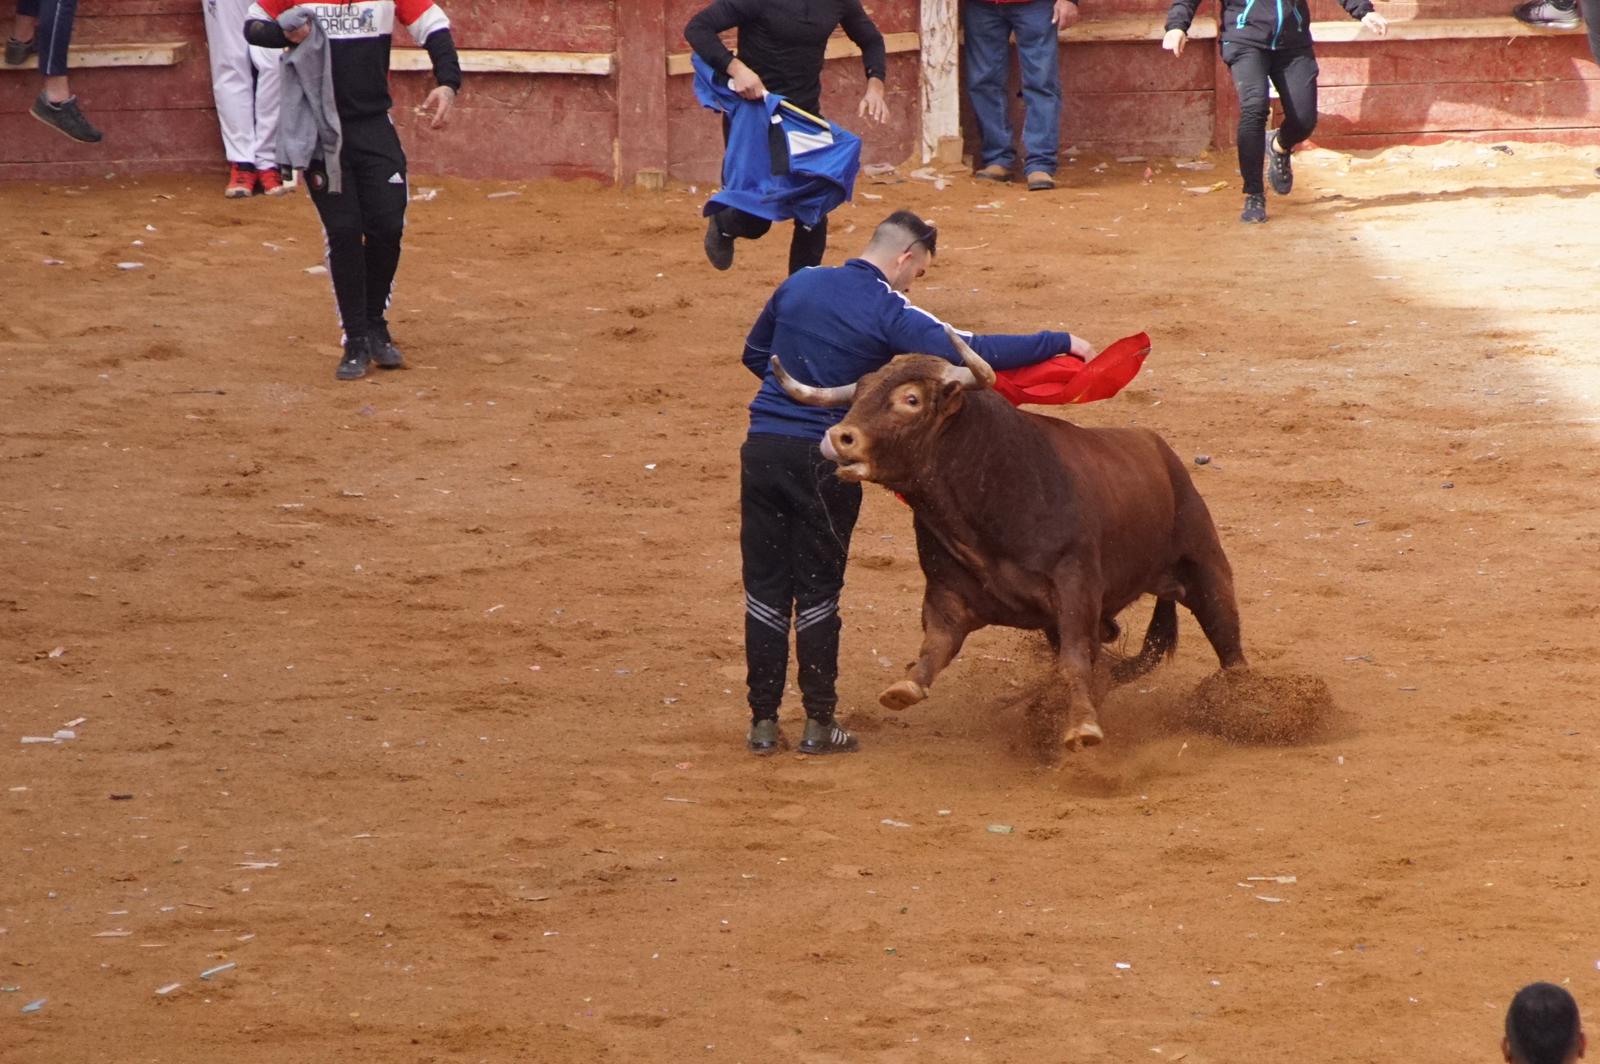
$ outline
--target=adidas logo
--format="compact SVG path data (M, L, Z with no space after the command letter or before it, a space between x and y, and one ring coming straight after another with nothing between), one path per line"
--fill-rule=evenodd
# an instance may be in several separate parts
M388 181L389 184L405 184L405 178L400 172L395 172Z

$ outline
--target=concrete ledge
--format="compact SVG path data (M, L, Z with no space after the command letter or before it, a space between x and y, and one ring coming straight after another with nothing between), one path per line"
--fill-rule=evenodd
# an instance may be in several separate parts
M1387 35L1380 37L1355 20L1318 21L1311 24L1313 40L1320 43L1359 41L1363 42L1500 38L1578 35L1584 32L1582 25L1570 30L1530 27L1509 16L1454 19L1420 19L1390 22Z
M1165 34L1164 19L1147 18L1143 19L1115 19L1079 21L1059 32L1059 38L1065 43L1108 43L1161 41ZM1187 35L1190 40L1217 38L1218 22L1214 17L1197 17L1191 25Z
M458 52L464 73L557 74L607 76L613 73L615 66L614 56L609 53L589 53L510 50L461 50ZM405 72L428 71L432 69L430 57L424 48L394 48L391 53L391 70Z
M69 48L69 69L96 68L174 66L187 57L189 46L187 41L78 45ZM15 66L0 65L0 72L36 70L38 66L37 56L32 56L25 63Z

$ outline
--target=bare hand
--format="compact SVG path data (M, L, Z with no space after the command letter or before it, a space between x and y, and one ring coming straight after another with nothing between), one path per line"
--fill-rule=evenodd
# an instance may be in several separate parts
M1181 57L1187 41L1187 35L1185 31L1180 29L1167 30L1162 42L1163 49L1172 52L1175 57Z
M1072 0L1056 0L1052 17L1052 24L1059 28L1064 28L1071 25L1077 21L1079 16L1079 8L1077 3Z
M872 119L882 124L889 119L889 111L886 104L884 83L880 79L872 78L868 82L868 86L858 108L858 116Z
M456 94L452 86L442 85L432 90L419 110L425 116L431 112L432 116L429 127L436 130L447 125L447 117L452 109Z
M1361 24L1380 36L1386 35L1388 27L1388 20L1380 14L1374 11L1362 17Z
M731 80L733 91L746 100L761 100L766 96L767 90L761 78L740 60L734 59L728 67L727 72Z
M1086 362L1098 355L1098 350L1085 339L1073 333L1071 340L1071 345L1068 353Z
M312 27L311 20L308 18L306 22L293 29L285 30L285 35L292 45L297 45L302 42L310 35Z

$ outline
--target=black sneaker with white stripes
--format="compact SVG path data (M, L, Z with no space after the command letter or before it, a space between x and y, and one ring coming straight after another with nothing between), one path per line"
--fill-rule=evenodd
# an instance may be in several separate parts
M771 755L786 747L786 743L776 719L761 719L753 722L747 737L747 747L753 753L759 756Z
M1266 137L1267 159L1267 176L1273 191L1279 195L1288 195L1293 189L1293 175L1291 153L1279 149L1275 130L1267 130Z
M838 725L835 719L824 721L808 718L802 739L798 747L799 752L813 755L856 752L859 748L859 742L855 736Z

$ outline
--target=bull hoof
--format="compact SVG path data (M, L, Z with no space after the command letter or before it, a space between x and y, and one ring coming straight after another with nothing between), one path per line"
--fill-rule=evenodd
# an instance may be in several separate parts
M1104 738L1103 731L1097 723L1091 721L1080 724L1069 730L1064 737L1064 744L1069 751L1075 751L1092 747L1101 743Z
M914 681L907 679L895 683L880 694L879 701L885 708L896 711L904 710L926 699L928 695L926 689Z

